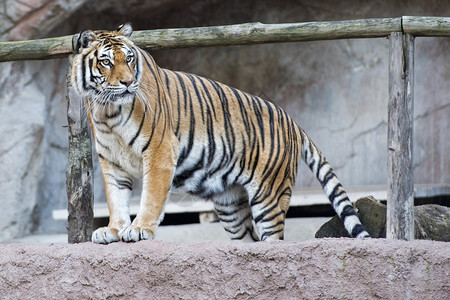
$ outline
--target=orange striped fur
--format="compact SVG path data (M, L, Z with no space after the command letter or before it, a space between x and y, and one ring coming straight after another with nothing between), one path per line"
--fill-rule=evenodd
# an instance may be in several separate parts
M107 227L96 229L91 240L98 243L109 243L117 241L135 241L152 238L162 217L164 205L170 188L181 189L189 193L211 200L224 227L233 240L283 240L284 223L301 157L317 177L335 210L342 219L347 230L355 237L367 237L368 233L361 224L345 192L325 158L305 133L281 108L270 102L220 83L191 74L159 68L150 54L135 46L129 38L133 30L129 24L124 24L115 31L85 31L80 34L72 67L72 84L86 100L88 114L102 169L110 214L110 223ZM133 178L143 177L142 195L139 211L134 221L130 222L129 207Z

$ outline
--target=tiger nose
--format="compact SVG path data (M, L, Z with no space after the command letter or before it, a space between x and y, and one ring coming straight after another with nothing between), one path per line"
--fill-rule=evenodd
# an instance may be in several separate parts
M119 82L127 87L129 87L133 82L133 80L126 80L122 81L122 80Z

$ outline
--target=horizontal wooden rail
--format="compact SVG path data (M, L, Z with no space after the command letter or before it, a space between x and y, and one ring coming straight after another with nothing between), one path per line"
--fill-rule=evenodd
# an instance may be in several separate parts
M450 37L450 17L423 17L404 16L402 19L402 24L403 32L410 34L415 37Z
M44 39L8 42L0 42L0 62L27 60L41 60L65 57L72 53L72 36L64 36L62 37L48 38Z
M401 17L323 22L313 22L282 24L272 24L252 23L222 26L172 29L164 29L137 31L133 33L132 40L140 47L148 50L178 48L215 46L238 45L325 40L359 38L369 38L386 37L392 32L404 32L416 36L450 36L450 18L442 17ZM23 60L39 60L65 57L72 53L72 36L59 37L26 41L0 42L0 62Z
M187 47L221 46L230 45L245 45L252 44L307 41L340 39L355 38L373 38L386 36L391 32L401 31L401 18L385 18L383 19L372 19L341 21L274 24L251 23L225 26L176 29L152 30L140 31L133 34L133 39L137 45L144 48L155 49Z

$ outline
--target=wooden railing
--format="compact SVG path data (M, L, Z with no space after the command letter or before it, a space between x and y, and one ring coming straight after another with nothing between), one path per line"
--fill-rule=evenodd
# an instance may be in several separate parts
M439 37L450 37L450 18L442 17L405 17L355 20L327 22L316 22L281 24L269 24L253 23L225 26L137 31L133 33L132 39L136 45L147 50L176 48L255 44L343 39L389 37L389 90L388 113L388 175L387 179L388 187L387 238L410 240L414 238L414 226L413 135L414 71L414 37L434 36ZM68 208L69 212L68 223L69 243L89 241L92 230L92 206L93 198L91 148L87 124L82 111L81 100L69 86L67 91L69 130L69 164L67 174ZM19 60L38 60L65 57L72 53L72 41L77 39L78 35L16 42L0 42L0 62Z

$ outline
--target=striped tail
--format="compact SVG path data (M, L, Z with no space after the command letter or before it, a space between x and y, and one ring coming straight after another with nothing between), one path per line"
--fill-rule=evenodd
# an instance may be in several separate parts
M337 214L343 222L345 228L352 237L361 238L370 237L370 236L361 223L345 191L331 167L319 149L314 144L302 129L300 129L300 133L302 141L302 158L317 178Z

